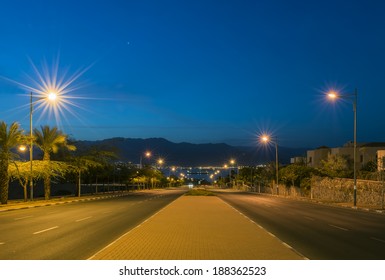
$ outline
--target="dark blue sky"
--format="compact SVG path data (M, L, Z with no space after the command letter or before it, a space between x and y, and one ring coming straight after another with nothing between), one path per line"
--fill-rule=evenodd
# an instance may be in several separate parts
M29 132L29 89L19 84L35 87L32 80L38 80L38 72L44 76L45 71L51 74L57 61L57 81L70 81L72 76L85 69L62 96L77 106L68 106L75 115L64 109L59 125L64 132L77 139L95 140L119 136L136 138L163 137L173 142L212 143L223 142L234 145L256 145L259 132L270 132L277 136L280 145L295 147L339 146L353 138L353 108L350 100L333 104L326 101L322 93L332 86L347 94L358 88L358 141L385 141L385 125L383 120L385 99L385 1L232 1L218 0L152 1L148 0L104 1L10 1L4 0L0 10L0 78L0 119L10 123L17 120ZM35 125L51 124L43 110L35 110L34 121Z

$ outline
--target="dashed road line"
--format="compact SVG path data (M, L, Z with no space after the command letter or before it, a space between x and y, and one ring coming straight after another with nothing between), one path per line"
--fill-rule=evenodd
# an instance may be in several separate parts
M4 245L5 243L4 242L0 242L0 245Z
M79 222L92 218L92 216L88 216L90 217L86 217L81 219L75 220L75 222Z
M16 218L13 220L17 221L15 220L20 220L30 218L34 216L25 216L23 217Z
M370 238L373 240L378 241L384 243L385 243L385 240L373 237Z
M57 226L49 228L39 231L33 233L34 235L46 232L51 230L56 229L59 227Z
M348 229L334 225L330 224L329 225L329 226L345 231L349 231L349 229Z
M303 216L304 218L309 220L314 221L315 219L307 216Z

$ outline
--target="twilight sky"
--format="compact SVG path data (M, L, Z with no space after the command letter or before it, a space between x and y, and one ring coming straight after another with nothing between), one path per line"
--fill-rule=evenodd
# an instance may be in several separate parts
M385 141L384 107L385 103L385 1L344 1L222 0L80 0L52 1L2 0L0 11L0 119L8 123L17 121L29 132L29 92L33 90L36 102L44 79L48 85L62 87L60 118L56 120L35 103L34 126L46 124L57 125L66 133L79 140L94 140L115 137L145 138L162 137L174 142L209 143L227 143L233 145L257 145L257 135L263 132L271 132L283 146L315 148L322 145L339 146L353 138L353 107L350 98L333 103L326 100L325 93L330 87L349 95L358 89L358 142Z

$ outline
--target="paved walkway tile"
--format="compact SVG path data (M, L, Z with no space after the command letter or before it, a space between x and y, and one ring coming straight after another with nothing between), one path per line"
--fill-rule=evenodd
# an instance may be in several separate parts
M293 250L284 245L280 240L273 236L218 198L214 196L182 196L146 221L123 236L95 255L90 259L117 260L123 260L127 259L136 260L251 260L255 259L280 260L296 260L304 258Z

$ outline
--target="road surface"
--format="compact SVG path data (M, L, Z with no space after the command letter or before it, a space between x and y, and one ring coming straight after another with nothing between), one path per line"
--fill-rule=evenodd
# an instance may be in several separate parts
M349 260L353 259L366 260L376 259L381 260L385 259L385 215L377 213L367 212L353 209L336 207L314 203L265 195L261 195L237 192L216 192L218 196L226 202L257 223L302 254L310 259L333 260Z
M86 259L100 250L183 194L186 190L158 190L154 191L135 192L126 196L115 198L82 202L4 212L0 213L0 259L7 260L56 260L67 259L71 260Z

